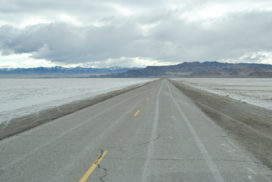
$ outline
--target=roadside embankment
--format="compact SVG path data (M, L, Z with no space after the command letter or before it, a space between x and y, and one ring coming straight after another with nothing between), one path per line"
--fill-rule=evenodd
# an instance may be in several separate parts
M88 98L71 102L71 103L66 104L56 107L51 108L35 113L24 116L10 120L9 122L3 123L0 124L0 140L1 140L8 137L25 131L32 128L51 121L53 120L85 108L96 104L111 98L130 91L148 84L152 82L154 82L153 81L142 84L139 84L130 86L119 90L114 91Z
M187 96L191 98L200 109L204 112L220 126L223 128L258 159L264 163L267 166L272 169L272 111L267 109L252 105L224 96L222 96L207 92L182 83L182 82L170 80L173 84Z

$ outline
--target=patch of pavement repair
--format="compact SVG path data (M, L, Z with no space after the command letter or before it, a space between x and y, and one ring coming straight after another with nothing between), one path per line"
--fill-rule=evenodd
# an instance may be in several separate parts
M41 111L39 113L35 113L21 117L17 118L15 118L7 122L4 122L0 124L0 140L20 133L43 124L64 116L75 112L85 108L99 103L114 97L133 90L146 85L155 81L153 81L142 84L139 84L130 86L119 90L117 90L107 93L95 96L96 97L87 98L82 100L74 101L70 103L60 106Z
M203 91L188 85L181 82L170 80L171 83L181 91L188 97L209 117L216 123L221 127L225 129L230 135L250 152L258 159L264 164L272 170L272 111L256 106L252 105L236 100L230 98L225 96L221 96Z

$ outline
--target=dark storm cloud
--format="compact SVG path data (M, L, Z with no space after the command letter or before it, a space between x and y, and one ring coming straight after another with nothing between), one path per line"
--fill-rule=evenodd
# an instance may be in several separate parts
M93 61L103 61L109 58L113 59L123 57L149 57L157 60L174 61L194 61L215 60L236 58L245 54L258 51L271 51L272 47L272 17L272 11L257 11L233 12L227 15L212 21L188 21L179 15L184 9L179 10L179 6L174 9L163 8L168 4L164 1L158 2L149 8L153 1L114 1L115 5L110 1L91 1L82 1L80 3L73 1L16 1L0 1L0 17L5 17L20 22L20 18L13 18L19 15L33 15L40 11L39 15L46 17L51 20L57 11L72 14L77 20L82 21L78 27L72 23L67 22L53 21L50 23L32 25L18 28L14 25L2 25L0 28L0 50L2 54L23 53L31 53L34 58L50 60L54 62L71 63L81 63ZM195 1L183 1L193 7ZM93 21L102 25L96 26L89 23ZM201 1L203 2L217 2L219 1ZM128 15L130 10L132 15Z

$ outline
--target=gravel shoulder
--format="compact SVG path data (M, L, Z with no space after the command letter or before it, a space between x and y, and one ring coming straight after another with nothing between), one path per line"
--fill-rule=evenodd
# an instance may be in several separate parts
M252 105L230 98L226 96L221 96L198 89L190 86L179 81L170 80L175 86L187 96L190 97L201 110L216 123L223 128L243 146L250 152L258 159L263 162L263 163L272 170L272 111L267 109Z

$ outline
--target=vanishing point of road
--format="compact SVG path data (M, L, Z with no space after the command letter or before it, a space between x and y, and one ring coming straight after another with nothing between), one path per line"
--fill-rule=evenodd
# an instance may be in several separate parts
M252 181L260 182L271 181L271 170L267 168L242 147L208 117L187 97L167 80L162 79L125 93L42 125L12 137L0 141L0 182L7 182L120 182L183 182L233 182Z

